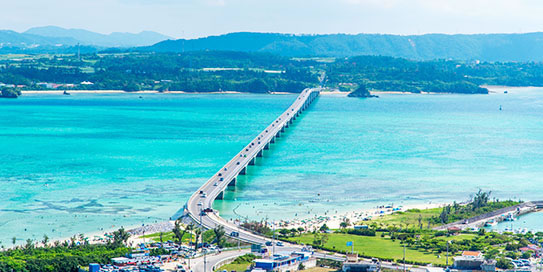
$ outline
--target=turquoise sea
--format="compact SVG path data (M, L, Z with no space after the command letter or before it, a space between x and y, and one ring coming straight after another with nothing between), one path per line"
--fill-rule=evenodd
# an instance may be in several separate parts
M13 236L20 242L28 238L41 239L44 234L54 238L151 223L166 220L180 209L193 192L256 135L295 99L294 95L213 94L75 94L71 96L30 94L15 100L0 100L0 223L0 243L10 245ZM277 218L309 217L315 214L332 213L392 203L397 204L457 201L465 200L478 189L491 190L496 198L543 199L543 89L530 88L489 95L383 95L378 99L355 99L333 96L321 96L247 174L239 179L238 187L215 205L224 217Z

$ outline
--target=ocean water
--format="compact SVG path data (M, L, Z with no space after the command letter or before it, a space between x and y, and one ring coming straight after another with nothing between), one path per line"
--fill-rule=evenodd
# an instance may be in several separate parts
M192 193L256 135L295 99L294 95L211 94L207 95L165 94L123 94L75 94L68 97L53 95L26 95L16 100L0 100L0 195L0 243L10 245L13 236L21 242L27 238L40 239L45 234L51 237L67 237L76 234L151 223L166 220L180 209ZM281 219L309 217L393 203L397 205L465 200L479 189L491 190L494 197L530 200L542 199L543 192L543 89L530 88L489 95L383 95L378 99L356 99L322 95L249 171L247 176L241 176L235 189L227 193L225 200L215 202L215 206L226 218Z
M491 230L506 231L510 231L512 230L517 231L525 229L530 230L534 232L543 232L543 212L539 211L541 212L536 212L523 215L519 217L514 221L504 221L500 222L495 226L487 227L485 228Z

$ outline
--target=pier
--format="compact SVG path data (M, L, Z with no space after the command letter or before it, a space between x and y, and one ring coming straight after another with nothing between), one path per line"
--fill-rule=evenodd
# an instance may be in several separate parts
M460 229L479 228L484 226L487 221L492 220L497 222L501 222L509 214L513 214L517 216L525 214L543 209L543 201L529 201L513 206L500 209L495 211L480 215L467 219L462 220L447 224L434 228L434 230L446 230L450 228L455 227Z
M220 217L216 211L211 208L215 199L223 199L225 191L229 187L236 187L238 175L246 175L248 166L255 165L256 157L262 157L265 150L269 149L271 144L275 143L284 131L289 128L293 121L303 113L320 94L321 88L304 89L289 108L285 111L269 125L215 174L191 196L184 208L182 217L185 223L190 221L205 229L212 229L220 225L224 227L226 233L232 237L248 243L261 244L270 239L264 237L239 228L238 226Z

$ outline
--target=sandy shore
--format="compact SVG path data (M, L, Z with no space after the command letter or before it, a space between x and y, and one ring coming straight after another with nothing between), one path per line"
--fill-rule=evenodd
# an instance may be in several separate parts
M315 215L314 218L302 220L301 219L287 220L282 220L273 222L276 226L280 226L282 228L296 228L301 227L309 231L311 231L319 228L325 224L332 229L339 229L342 222L347 219L353 224L362 221L366 218L373 218L393 213L393 208L398 208L398 211L405 211L411 209L428 209L442 207L446 206L449 203L433 203L429 203L413 204L400 206L396 206L385 208L387 206L381 206L370 209L365 209L349 211L344 213L333 215Z
M162 92L151 90L136 91L132 92L128 92L121 90L68 90L67 92L71 94L110 94L115 93L138 94L150 94L161 93L168 94L166 93L175 94L238 94L242 92L229 91L217 92L194 92L174 91ZM56 94L61 95L65 92L62 90L26 90L21 92L24 94Z
M327 95L342 96L346 96L350 93L347 92L333 91L324 91L320 92L320 95L329 96Z
M380 206L374 208L354 210L334 215L320 214L314 214L312 218L304 219L279 220L270 222L278 228L303 228L308 231L316 230L325 224L332 229L340 229L340 223L347 219L353 224L363 221L366 218L373 218L393 213L393 208L399 208L400 211L405 211L411 209L427 209L441 207L451 203L429 203L424 203L390 207ZM146 235L162 232L168 232L172 230L174 225L174 221L169 220L152 224L132 226L125 227L125 230L132 234L128 241L129 246L144 242L148 242L151 240L142 238L143 232ZM88 239L91 244L104 243L107 241L107 235L119 229L115 228L108 229L104 228L104 230L84 234ZM70 237L62 237L64 238L51 239L50 246L56 241L70 241Z

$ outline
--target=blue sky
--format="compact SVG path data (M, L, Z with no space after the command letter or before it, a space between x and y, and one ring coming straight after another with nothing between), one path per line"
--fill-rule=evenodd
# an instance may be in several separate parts
M537 0L12 0L2 0L0 12L0 29L8 29L22 31L34 26L55 25L68 28L83 28L102 33L119 32L138 32L144 30L152 30L178 38L184 37L191 38L241 31L296 33L377 33L404 34L445 33L510 33L543 31L543 1Z

